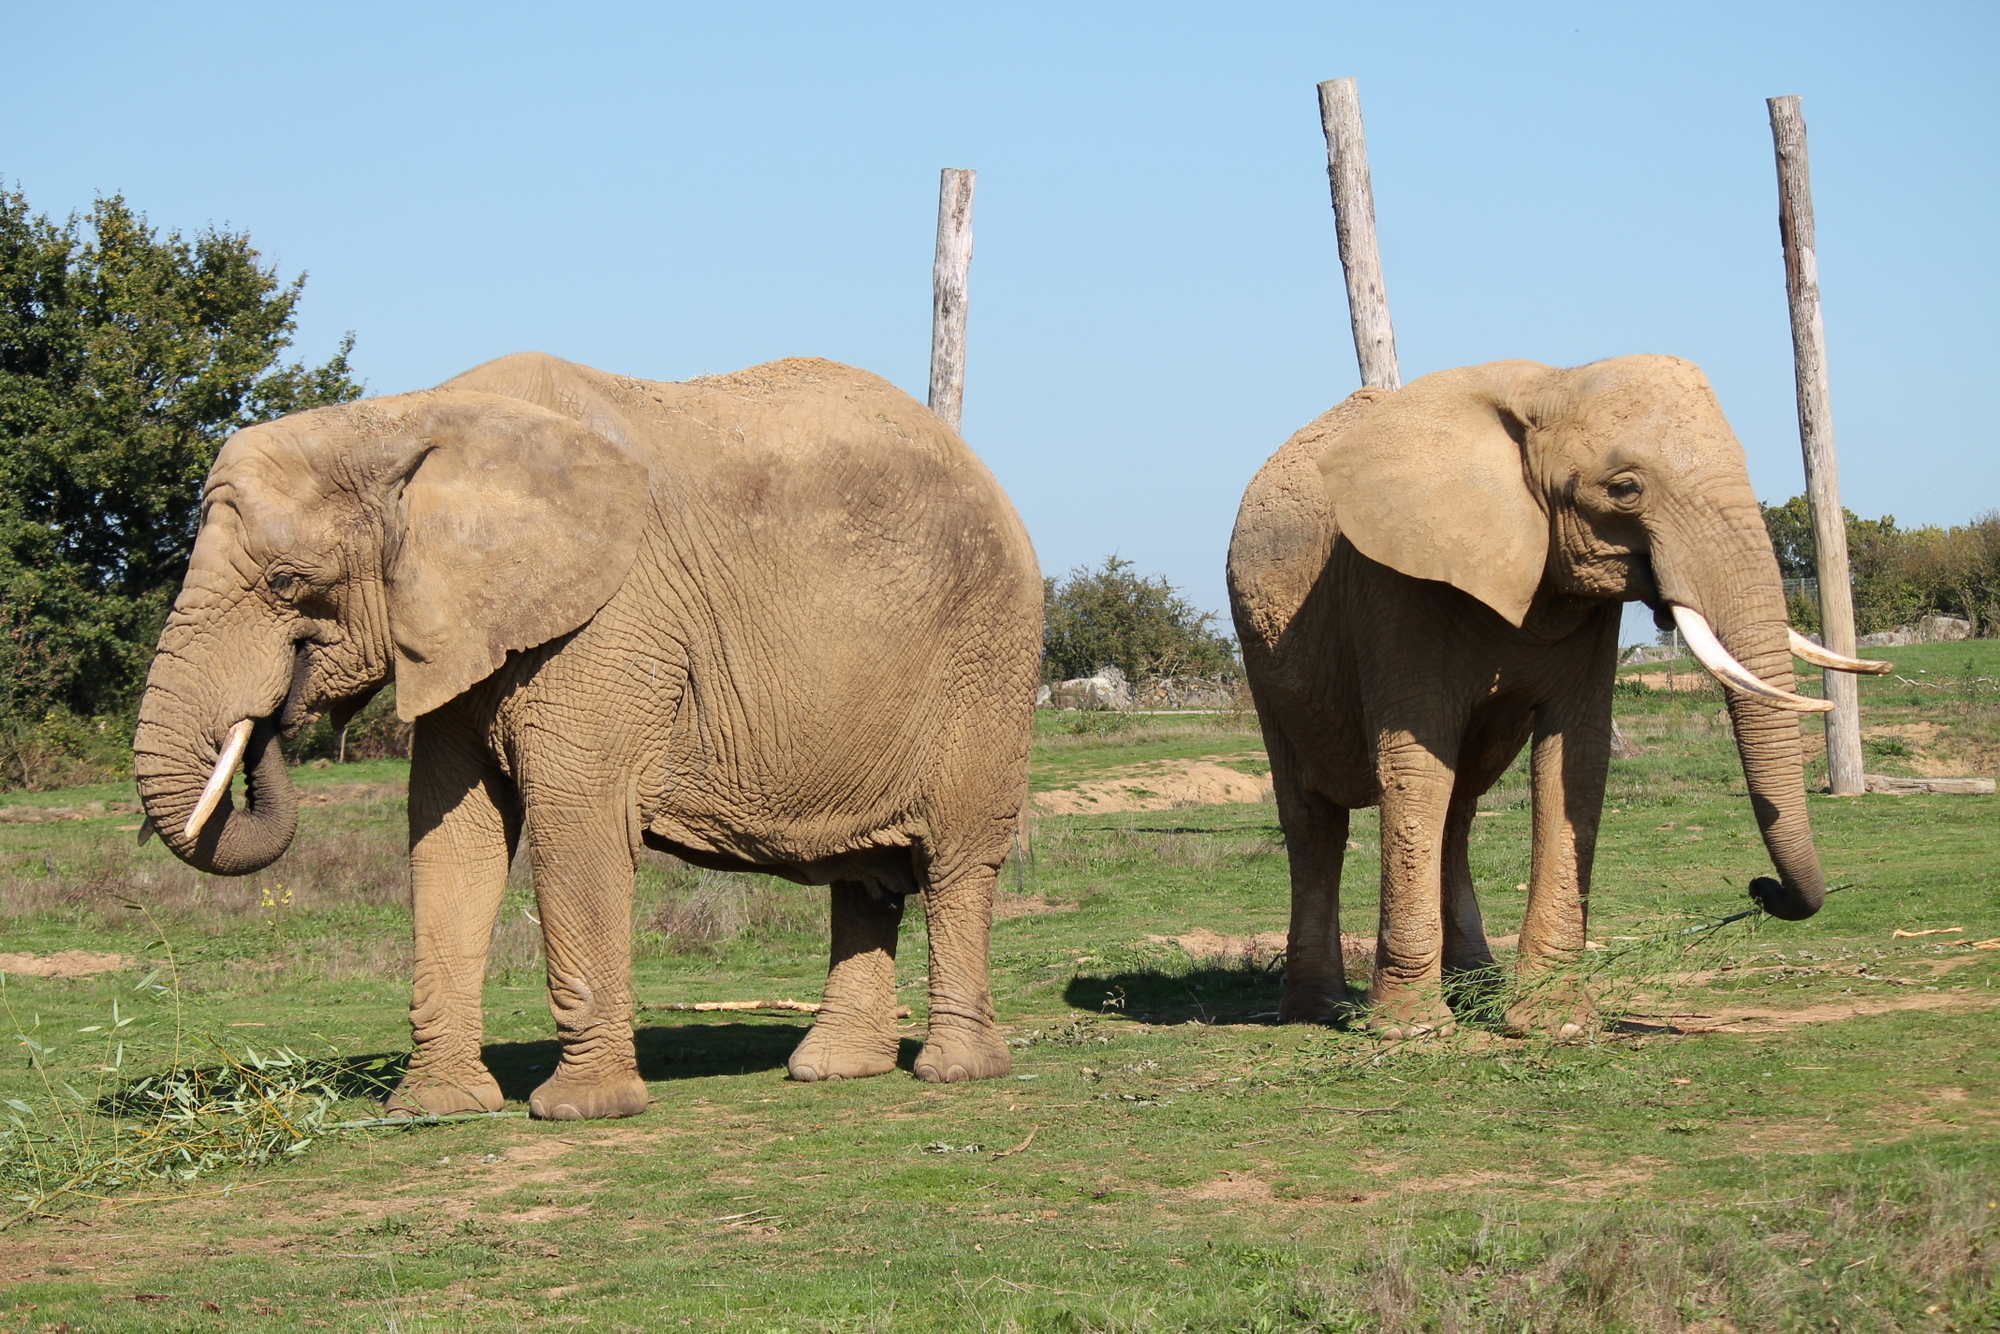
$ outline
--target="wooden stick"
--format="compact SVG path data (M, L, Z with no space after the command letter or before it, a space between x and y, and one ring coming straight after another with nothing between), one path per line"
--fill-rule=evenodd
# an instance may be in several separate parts
M928 404L936 414L957 431L961 418L965 363L969 268L972 256L972 208L976 171L946 168L941 173L938 225L933 275L934 293L932 356Z
M1353 335L1362 384L1395 390L1401 387L1400 373L1378 249L1371 181L1356 82L1352 77L1321 82L1318 87L1322 125L1328 148L1328 171L1340 255L1345 273Z
M714 1012L719 1011L784 1011L816 1014L823 1009L822 1003L785 1000L774 1000L717 1001L692 1003L649 1003L640 1005L638 1009L654 1011ZM912 1014L910 1007L900 1007L895 1012L895 1018L906 1018Z
M1810 186L1806 128L1797 95L1767 99L1780 193L1779 222L1783 246L1795 358L1796 397L1809 507L1814 527L1823 643L1828 650L1850 658L1856 656L1856 634L1844 513L1840 503L1815 244L1815 225ZM1865 791L1858 712L1858 685L1851 673L1823 671L1823 694L1835 705L1824 721L1830 788L1834 795L1858 795Z

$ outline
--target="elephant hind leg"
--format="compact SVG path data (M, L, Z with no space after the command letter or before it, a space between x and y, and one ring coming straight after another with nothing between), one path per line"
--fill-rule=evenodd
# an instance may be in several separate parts
M929 1029L912 1071L925 1082L947 1083L999 1077L1011 1073L1011 1052L998 1032L990 989L989 956L993 903L999 860L1005 845L997 846L992 861L934 859L928 871L925 900L930 947Z
M856 882L836 881L831 885L831 965L821 1011L787 1063L790 1078L804 1082L880 1075L894 1069L900 1041L894 1018L897 938L903 913L903 898L892 895L872 896L866 887Z
M1356 1009L1347 984L1340 932L1339 888L1350 825L1350 811L1303 790L1289 763L1274 765L1274 784L1289 857L1291 897L1284 989L1278 1007L1279 1022L1331 1023L1345 1021Z

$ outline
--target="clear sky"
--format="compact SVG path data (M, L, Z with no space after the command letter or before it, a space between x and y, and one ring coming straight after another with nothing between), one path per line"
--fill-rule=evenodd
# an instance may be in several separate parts
M1313 85L1346 74L1361 81L1386 272L1405 376L1511 356L1568 364L1634 352L1673 352L1705 367L1745 444L1758 494L1779 501L1802 490L1765 97L1800 93L1809 123L1843 499L1863 515L1952 524L2000 504L1993 389L2000 7L1991 3L1183 4L55 4L3 0L0 177L56 215L119 191L164 229L241 228L287 273L309 271L297 352L319 361L350 328L371 393L420 389L494 356L531 347L635 376L675 379L802 353L853 362L924 395L937 172L946 165L979 170L965 433L1011 491L1050 574L1116 551L1221 610L1226 539L1243 485L1270 451L1356 385Z

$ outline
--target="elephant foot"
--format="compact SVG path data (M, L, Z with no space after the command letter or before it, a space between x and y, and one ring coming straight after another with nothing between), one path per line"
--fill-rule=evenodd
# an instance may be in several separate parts
M884 1036L871 1033L863 1037L851 1035L845 1038L838 1032L825 1030L817 1022L788 1059L787 1077L800 1082L871 1077L887 1073L895 1068L899 1042L893 1030Z
M549 1120L580 1120L617 1118L637 1115L646 1109L650 1098L645 1085L635 1070L625 1069L606 1076L589 1077L560 1064L557 1071L530 1095L529 1110L535 1118Z
M1368 1033L1385 1040L1396 1041L1425 1037L1446 1037L1456 1032L1456 1018L1436 989L1371 997L1365 1028Z
M401 1080L385 1101L385 1114L392 1116L431 1116L500 1111L504 1105L503 1094L492 1076L482 1065L466 1071L448 1071L413 1067Z
M1011 1051L994 1029L941 1028L934 1025L914 1064L912 1073L925 1082L947 1083L1000 1077L1011 1073Z
M1505 1029L1509 1036L1520 1037L1542 1036L1561 1041L1583 1038L1596 1031L1603 1025L1594 1003L1589 998L1532 996L1518 1001L1506 1011L1504 1019Z
M1301 981L1295 984L1288 981L1278 1006L1278 1020L1281 1024L1300 1023L1344 1026L1355 1017L1358 1006L1342 982Z

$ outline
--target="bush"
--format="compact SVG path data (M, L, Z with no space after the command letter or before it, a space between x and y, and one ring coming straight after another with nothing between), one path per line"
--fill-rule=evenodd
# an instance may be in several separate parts
M1865 634L1897 628L1934 613L1971 621L1976 635L2000 631L2000 512L1986 511L1964 526L1900 529L1893 515L1865 521L1845 510L1857 633ZM1784 578L1816 581L1816 550L1806 498L1798 495L1779 506L1762 507ZM1820 619L1816 595L1801 589L1788 596L1792 624L1806 633L1819 633Z
M1095 571L1079 566L1062 581L1045 578L1044 680L1051 682L1088 676L1104 665L1117 666L1134 684L1169 676L1234 676L1239 671L1234 639L1215 631L1216 613L1198 611L1163 577L1131 574L1133 563L1112 555Z

